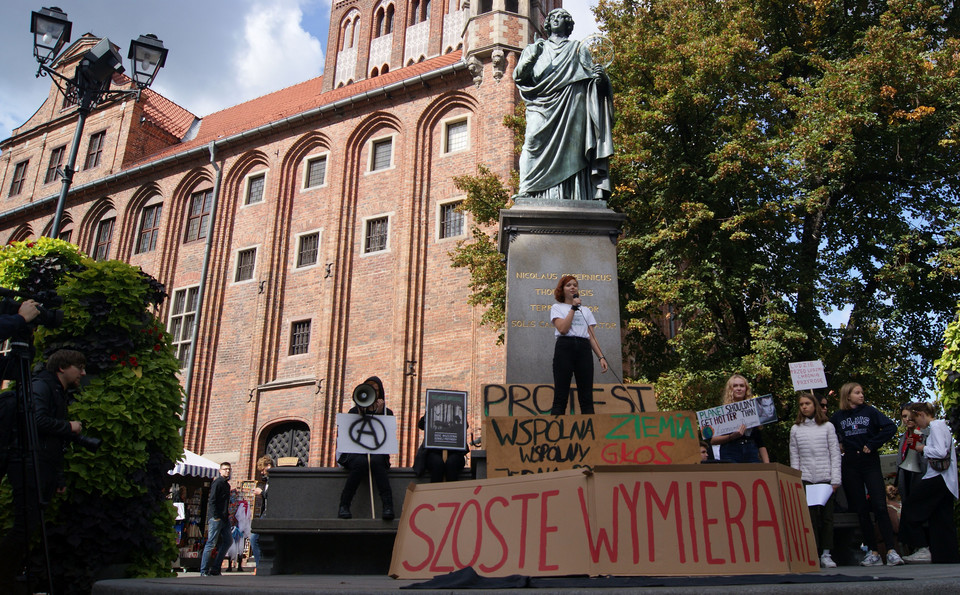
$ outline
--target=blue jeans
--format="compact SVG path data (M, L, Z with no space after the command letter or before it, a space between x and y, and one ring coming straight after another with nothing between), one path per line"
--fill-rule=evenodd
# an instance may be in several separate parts
M261 554L259 544L259 535L256 533L251 533L249 538L251 555L254 557L255 561L257 567L259 567Z
M739 463L759 463L761 460L758 447L756 442L749 438L742 438L737 440L722 444L720 447L720 456L721 460Z
M230 545L232 540L229 521L228 519L222 519L208 518L207 523L207 540L202 554L200 574L219 574L223 560ZM212 564L210 558L215 546L217 551Z

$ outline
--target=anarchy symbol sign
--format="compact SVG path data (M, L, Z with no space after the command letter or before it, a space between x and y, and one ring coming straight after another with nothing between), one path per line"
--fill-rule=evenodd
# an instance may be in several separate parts
M396 417L384 415L364 415L340 413L337 417L338 434L337 439L337 453L378 454L393 454L399 451L396 427Z

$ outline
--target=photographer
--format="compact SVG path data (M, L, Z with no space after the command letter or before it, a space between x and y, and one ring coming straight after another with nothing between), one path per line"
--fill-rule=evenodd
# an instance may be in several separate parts
M0 314L0 341L4 341L14 335L28 330L28 324L38 316L40 311L38 302L32 299L27 299L20 304L16 314Z
M63 453L67 442L78 438L83 428L80 421L67 421L68 391L79 387L80 380L85 374L85 356L81 352L70 350L58 350L49 357L45 369L32 379L33 405L38 441L36 452L40 475L34 483L31 453L20 450L14 452L10 458L8 476L13 489L14 509L14 526L0 543L0 584L8 584L22 568L26 556L27 530L39 530L41 507L45 507L58 489L64 488L62 473ZM35 488L38 484L40 489L39 495ZM27 456L25 466L23 455Z

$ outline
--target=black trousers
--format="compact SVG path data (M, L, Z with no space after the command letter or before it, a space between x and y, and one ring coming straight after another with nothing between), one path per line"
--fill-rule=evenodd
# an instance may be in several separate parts
M431 483L437 483L445 481L456 481L460 479L460 475L465 465L465 452L457 450L426 449L426 468L429 473ZM444 460L444 453L446 453L446 460Z
M0 542L0 585L11 585L15 576L24 568L28 552L28 540L40 530L41 500L44 508L56 494L58 469L56 463L40 460L40 493L42 497L39 501L31 470L27 469L27 477L24 476L24 469L19 458L14 457L9 461L8 478L12 489L14 521L12 528Z
M896 549L896 540L886 506L886 494L878 453L866 454L854 451L844 454L841 461L842 484L851 512L856 512L859 517L860 527L864 542L872 551L877 551L877 542L870 513L873 513L882 538L888 549ZM869 492L869 501L866 499Z
M588 339L577 337L562 337L557 337L553 362L554 390L554 398L550 414L557 415L562 415L566 413L572 376L576 377L577 392L580 414L594 414L593 393L593 367L592 350Z
M904 518L907 518L909 508L913 505L913 495L922 480L922 473L908 471L901 469L898 475L899 483L898 487L901 495L901 522L900 541L907 546L916 549L928 546L926 535L923 531L917 532L913 532L906 530L902 522Z
M957 532L953 514L954 504L954 497L947 487L942 477L935 476L915 484L911 494L909 507L904 507L901 519L901 533L906 535L910 543L918 542L918 537L927 533L923 526L925 522L929 524L928 540L932 563L960 563L960 553L958 547Z
M349 472L341 494L340 504L349 507L358 488L368 475L367 455L351 453L341 455L338 462ZM389 456L381 454L370 455L370 472L380 496L382 505L386 507L393 507L392 493L388 476Z

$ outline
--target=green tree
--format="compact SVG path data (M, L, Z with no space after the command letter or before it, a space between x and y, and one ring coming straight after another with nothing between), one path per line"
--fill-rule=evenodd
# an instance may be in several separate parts
M636 1L601 0L595 14L618 51L610 73L617 108L614 208L629 216L618 248L626 353L636 355L638 376L656 383L663 405L697 409L719 402L722 384L731 372L742 372L753 381L755 392L777 394L782 419L791 419L795 410L787 363L822 358L832 387L853 379L863 384L870 399L892 413L896 403L931 388L939 338L960 294L957 264L960 89L957 6L913 1L843 3L829 0ZM849 313L849 323L832 330L821 316L837 310ZM675 336L665 336L657 322L665 313L677 322Z
M34 334L38 365L52 352L63 347L85 352L89 382L79 392L69 411L70 418L83 422L84 433L103 441L96 452L74 446L66 455L64 472L67 488L48 509L50 556L59 593L89 593L94 580L108 565L118 565L121 572L130 576L161 576L170 574L170 564L176 557L173 506L165 499L169 481L166 471L184 454L179 434L182 391L177 375L179 366L155 310L166 296L163 286L137 268L118 261L95 262L64 241L43 238L35 242L19 243L0 249L0 285L49 298L55 293L62 299L63 323L55 328L40 326Z

